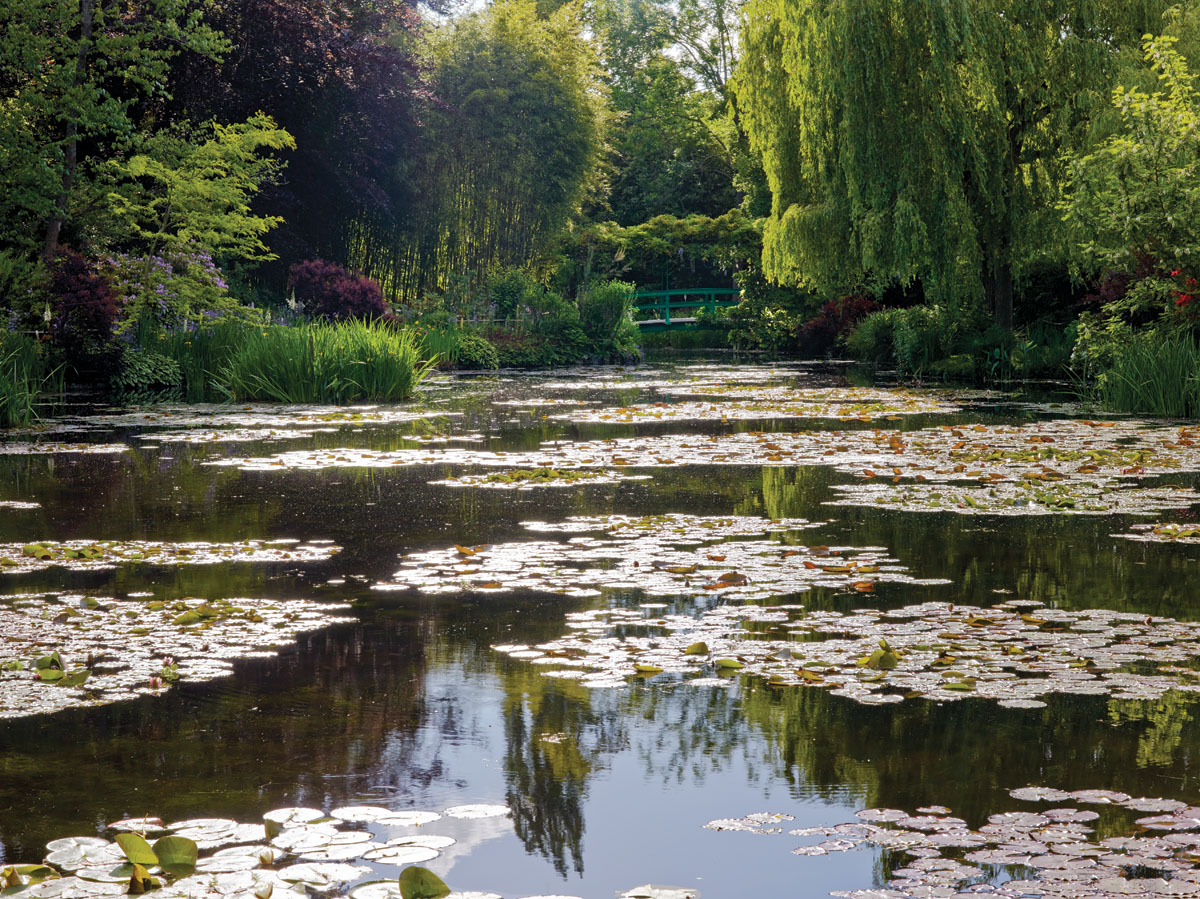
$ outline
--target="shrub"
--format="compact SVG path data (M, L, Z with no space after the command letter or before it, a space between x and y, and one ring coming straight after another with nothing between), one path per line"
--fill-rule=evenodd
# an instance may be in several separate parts
M458 336L455 361L458 368L469 370L494 370L499 367L500 361L498 352L485 338L477 334L460 332Z
M493 370L499 367L499 357L495 348L481 335L453 327L429 328L422 327L417 330L420 336L422 357L434 361L439 368L456 368L468 370Z
M588 355L600 361L624 361L638 356L638 330L632 319L633 300L636 289L635 285L617 280L610 280L591 284L577 299L580 324L591 345Z
M123 333L149 330L155 338L167 332L184 327L199 327L228 319L261 321L261 313L243 306L229 292L224 276L207 253L178 250L162 255L136 256L117 254L103 260L103 270L121 300L122 318L116 330Z
M32 261L20 254L10 251L2 251L0 255L0 311L7 311L11 327L29 327L34 325L35 308L41 298L39 287L44 286L44 269L40 260Z
M170 356L138 347L129 347L124 350L120 369L112 380L111 387L115 397L126 403L140 403L162 401L172 401L182 399L184 382L183 372L178 362Z
M816 356L828 355L843 346L856 325L869 315L879 310L879 305L864 295L849 295L838 300L829 302L822 306L820 313L800 327L798 334L798 345L803 352Z
M335 263L316 259L294 264L289 270L289 284L297 301L308 315L332 321L351 319L371 319L385 316L387 309L379 285L367 277L349 272Z
M65 247L59 249L50 268L51 312L48 329L55 344L63 350L72 366L78 369L105 368L114 362L118 355L112 341L114 328L120 309L118 299L108 279L99 274L83 255Z
M592 283L577 299L580 322L586 334L594 341L603 342L612 341L624 324L632 322L631 315L636 285L616 280Z
M896 362L895 355L895 314L901 310L893 309L883 309L862 318L848 336L846 342L847 349L853 357L880 367L894 366Z
M513 319L520 308L529 304L532 295L544 292L542 288L526 270L509 268L495 272L488 280L487 287L491 317L501 320Z
M819 301L812 295L799 290L771 285L756 269L740 271L735 278L742 293L740 303L731 309L728 319L730 325L729 340L736 349L760 350L770 353L793 351L797 348L797 335L802 324L816 315L819 310Z

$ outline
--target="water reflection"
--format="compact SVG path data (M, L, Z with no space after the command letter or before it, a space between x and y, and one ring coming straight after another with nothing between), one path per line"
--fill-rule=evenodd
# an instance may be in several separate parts
M1130 522L1113 517L990 518L823 506L841 475L826 468L691 468L657 472L654 480L521 494L428 487L446 468L249 473L200 464L214 454L274 452L277 447L172 445L111 457L0 457L0 498L38 500L41 509L0 513L0 540L96 538L233 541L253 537L329 538L347 549L332 561L310 566L228 566L166 570L137 566L85 575L0 576L0 593L69 589L122 595L146 589L161 597L297 596L355 602L353 621L304 639L275 658L240 662L234 677L126 704L0 724L0 844L5 859L37 860L45 841L130 815L225 816L251 821L273 806L367 804L436 809L467 802L507 802L514 816L460 831L460 846L437 862L455 887L524 895L536 892L607 896L641 882L696 884L710 897L745 895L739 870L751 869L762 895L817 895L828 889L866 887L893 862L862 853L821 860L792 858L789 841L704 832L706 820L768 810L795 813L798 825L839 823L864 805L906 808L943 803L973 824L1016 805L1006 791L1027 784L1117 788L1136 795L1187 797L1197 790L1192 749L1200 740L1195 694L1173 693L1153 702L1061 695L1041 710L1005 710L985 701L869 707L813 689L778 689L750 679L724 688L683 688L661 678L592 693L490 650L494 643L543 642L563 635L563 614L607 603L527 595L502 598L373 594L368 584L391 577L401 554L429 548L529 539L520 521L581 515L674 513L808 518L827 523L804 536L814 542L883 547L918 577L949 578L949 588L881 584L874 595L820 590L798 596L808 607L847 610L866 605L899 606L934 598L984 606L1016 596L1066 608L1102 607L1194 619L1193 550L1113 539ZM488 449L532 449L545 440L618 436L622 429L547 423L536 413L492 406L482 393L463 404L464 417L422 425L459 434L486 428ZM410 446L415 425L316 435L307 446ZM610 599L631 606L642 598L631 592ZM695 431L730 429L714 422Z

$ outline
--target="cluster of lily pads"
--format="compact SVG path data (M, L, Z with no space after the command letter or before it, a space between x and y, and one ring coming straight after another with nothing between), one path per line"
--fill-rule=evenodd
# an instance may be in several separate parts
M33 455L56 454L99 455L111 455L125 453L129 448L126 444L106 443L74 443L42 441L32 442L0 442L0 455Z
M70 707L98 705L160 692L179 680L204 681L230 674L236 659L274 655L277 648L302 633L328 625L343 606L299 600L278 601L259 599L148 601L143 598L112 599L70 594L41 594L8 597L0 607L0 719L55 712Z
M1096 609L1073 612L1039 607L1040 603L1013 601L990 609L933 602L893 610L807 611L800 605L723 605L687 613L652 615L660 610L601 609L568 614L569 636L535 646L504 644L493 648L544 667L546 676L573 679L590 686L625 686L631 677L672 676L688 686L721 683L721 675L751 674L778 688L815 687L866 704L896 703L919 697L939 701L979 697L1009 708L1041 708L1050 694L1105 695L1120 699L1155 699L1172 690L1200 693L1200 670L1187 666L1200 655L1200 623Z
M1156 524L1134 525L1129 533L1113 535L1142 542L1169 543L1178 543L1190 545L1200 545L1200 525L1192 524L1164 523Z
M208 463L252 470L306 469L444 464L553 470L647 468L687 465L829 466L868 482L867 487L846 486L836 503L862 505L889 503L908 509L940 508L958 512L1065 513L1142 512L1179 508L1200 501L1200 494L1185 488L1144 486L1141 480L1163 474L1200 472L1200 429L1149 426L1128 421L1055 420L1019 426L946 426L909 432L887 429L838 431L812 430L781 433L754 432L707 436L670 434L596 441L547 443L537 450L508 453L453 447L442 449L406 449L388 452L344 448L283 453L268 457L223 459Z
M318 562L327 560L341 549L330 541L318 540L303 543L293 539L249 540L238 543L131 541L43 541L24 544L0 544L0 573L21 574L56 566L77 570L109 569L119 564L191 565L227 562Z
M538 540L478 546L459 546L407 554L392 581L374 585L377 590L415 589L423 593L541 591L579 597L599 595L601 589L637 589L654 596L709 594L747 599L794 593L821 586L870 592L878 581L930 584L947 582L914 580L884 549L795 545L780 541L791 532L816 526L803 519L772 520L748 516L710 517L674 514L639 518L619 515L569 518L560 523L524 522L522 526L535 533L573 534L569 540Z
M93 899L97 897L152 893L157 899L304 899L315 894L348 899L503 899L497 892L452 891L437 875L420 864L433 860L458 841L453 837L425 832L427 826L440 820L494 818L510 815L507 805L476 804L451 807L441 811L396 810L372 806L349 806L329 811L294 806L265 813L262 824L244 824L225 818L200 818L167 823L156 817L126 819L109 824L105 830L114 837L82 836L51 840L41 864L15 864L0 869L0 889L4 895L35 899ZM626 891L620 899L698 899L697 890L645 886ZM401 868L399 876L380 879L378 868ZM578 899L574 897L530 896L524 899ZM409 831L402 836L390 836L395 830Z
M614 471L575 469L563 471L547 467L531 469L513 469L480 475L464 475L431 481L432 485L459 487L473 487L487 489L529 490L537 488L566 488L582 483L598 485L612 484L628 480L643 479L649 476L630 476Z
M944 806L923 807L915 812L873 807L857 812L858 821L831 826L789 829L789 836L820 840L792 850L795 855L816 856L870 846L908 857L904 864L890 868L885 888L831 892L842 899L914 899L982 895L1008 899L1114 899L1131 895L1165 898L1200 895L1200 808L1175 799L1133 798L1124 793L1103 789L1069 792L1040 786L1010 791L1015 799L1052 805L1037 811L1012 811L990 815L987 823L974 830ZM780 835L793 816L783 813L758 813L739 819L721 819L704 825L710 829ZM1096 836L1093 824L1101 815L1080 805L1118 806L1132 813L1149 813L1135 819L1124 835Z
M764 387L757 385L726 385L726 388L691 386L667 388L661 392L668 394L722 393L735 390L739 398L702 402L698 401L650 402L621 407L579 410L551 415L552 419L581 423L617 424L650 421L728 421L782 418L824 418L865 421L883 418L898 419L905 415L926 414L948 414L961 411L962 407L949 400L945 392L940 393L846 387L835 389Z

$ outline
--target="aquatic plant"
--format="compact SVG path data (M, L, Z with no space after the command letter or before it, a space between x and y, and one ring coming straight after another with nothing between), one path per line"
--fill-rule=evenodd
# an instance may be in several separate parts
M289 403L345 403L369 401L392 402L408 399L432 365L421 361L418 342L411 334L377 322L347 321L330 324L317 323L246 330L238 347L219 374L220 387L232 401L260 400Z
M73 707L99 705L160 692L180 680L205 681L231 674L234 659L267 654L303 633L330 624L345 606L296 600L269 600L250 598L164 601L137 597L119 598L66 594L9 596L0 607L0 630L6 637L0 656L0 719L51 713Z
M772 520L746 516L708 517L674 514L641 518L622 516L573 517L559 523L523 522L525 528L536 533L572 535L568 543L550 539L471 547L463 546L406 554L392 581L375 585L373 589L386 591L412 589L434 594L472 590L488 593L533 590L589 597L607 588L633 588L654 596L684 596L707 593L728 598L762 598L804 591L816 585L870 591L878 580L933 584L943 581L916 581L880 548L804 546L796 538L799 530L817 526L801 519Z
M849 614L805 609L799 605L722 605L712 609L698 598L673 614L656 614L663 606L597 609L567 615L568 636L535 646L502 643L494 649L541 666L546 676L575 680L588 687L622 687L636 676L664 674L692 686L719 685L729 673L760 677L776 688L821 688L865 704L886 704L921 698L943 702L971 697L991 700L1008 709L1044 708L1044 698L1057 693L1113 696L1119 699L1155 699L1172 690L1200 692L1200 672L1187 666L1195 657L1200 624L1098 609L1073 612L1045 608L1035 601L1012 601L989 609L933 602L891 610L859 609ZM860 568L845 575L849 578L862 576Z
M984 895L1014 899L1031 895L1048 899L1112 899L1132 895L1161 898L1200 894L1200 877L1196 849L1200 843L1200 808L1177 800L1152 797L1137 798L1109 789L1085 789L1072 792L1042 787L1027 787L1009 791L1016 800L1072 804L1034 811L1010 811L991 814L986 823L974 829L945 806L927 806L912 812L887 808L865 808L856 813L857 822L789 829L787 835L809 841L791 851L796 856L822 856L871 846L883 851L882 888L834 891L830 895L844 899L915 899L919 897ZM735 819L717 819L703 826L711 830L751 833L772 838L783 834L790 813L756 813ZM1077 806L1092 805L1135 812L1159 812L1116 827L1111 819L1098 835L1099 812Z

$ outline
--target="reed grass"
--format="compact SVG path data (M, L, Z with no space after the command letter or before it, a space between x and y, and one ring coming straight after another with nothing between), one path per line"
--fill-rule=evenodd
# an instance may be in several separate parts
M409 333L378 322L348 321L329 324L318 323L245 329L238 345L219 373L218 384L226 396L233 401L268 401L298 404L368 402L392 402L408 399L432 365L422 359L421 344Z
M38 417L36 409L40 396L45 391L57 388L61 393L61 368L48 372L37 342L24 334L0 334L0 427L14 427L27 425Z
M1177 418L1200 417L1200 351L1194 339L1188 334L1152 331L1135 336L1116 351L1111 368L1104 373L1100 386L1100 396L1104 405L1111 411Z

